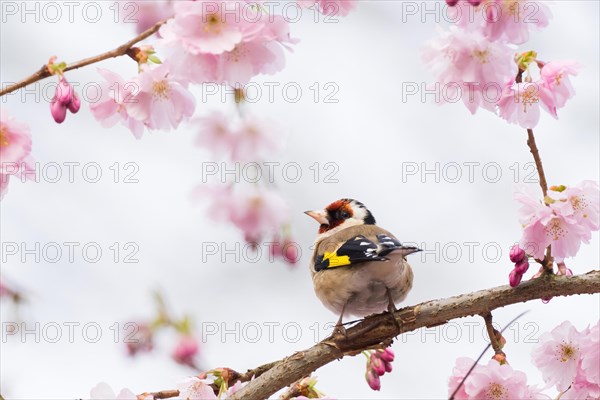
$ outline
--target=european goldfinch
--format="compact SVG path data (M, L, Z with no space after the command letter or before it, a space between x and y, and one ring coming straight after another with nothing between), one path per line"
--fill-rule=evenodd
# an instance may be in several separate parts
M327 308L340 315L336 328L336 332L345 333L342 323L344 315L351 315L362 317L387 310L391 312L396 311L395 304L403 300L412 287L413 275L412 269L404 257L420 250L416 247L404 246L389 232L375 225L375 219L370 211L361 202L351 199L341 199L330 204L324 210L304 212L320 224L310 268L316 295Z

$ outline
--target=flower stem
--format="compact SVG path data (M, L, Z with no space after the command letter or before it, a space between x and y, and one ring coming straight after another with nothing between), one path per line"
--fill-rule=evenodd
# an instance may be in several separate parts
M538 174L539 178L539 182L543 193L543 196L546 197L548 188L544 170L539 152L535 140L534 134L532 129L527 129L528 137L527 143L530 149L530 151L533 156Z

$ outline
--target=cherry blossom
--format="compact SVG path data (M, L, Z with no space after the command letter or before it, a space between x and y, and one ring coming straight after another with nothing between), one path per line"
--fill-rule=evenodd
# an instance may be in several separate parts
M143 122L132 117L129 112L128 106L135 101L134 97L139 89L139 85L134 81L127 82L118 74L109 70L99 68L97 72L106 80L100 86L100 96L98 100L90 105L90 109L95 118L100 122L103 127L108 128L113 126L120 121L124 125L130 129L134 136L138 139L142 138L144 127Z
M523 235L519 245L529 254L538 259L543 259L546 246L552 245L551 254L559 263L565 258L575 256L580 248L581 242L588 243L591 237L590 229L579 223L573 214L563 214L562 209L545 205L523 191L517 191L514 198L522 205L519 211L520 221L523 226Z
M245 240L249 243L258 243L266 235L277 233L283 224L287 222L288 216L288 208L286 203L278 191L271 189L254 187L242 191L238 191L231 201L229 211L229 220L237 227L244 232Z
M152 351L154 347L153 338L153 331L150 325L143 322L139 322L135 324L136 329L135 333L132 337L125 341L128 356L134 356L142 352L148 352Z
M127 113L138 121L142 121L147 128L155 130L168 130L177 128L182 121L193 114L196 104L194 96L190 93L182 83L170 76L170 66L168 62L154 67L147 66L138 77L139 91L133 96L132 100L127 106Z
M0 108L0 201L7 192L10 175L15 175L22 178L34 179L35 173L32 166L35 160L30 156L32 145L31 135L28 125L18 121L14 117L10 116L6 110Z
M577 75L578 71L581 67L580 63L570 60L557 60L544 63L541 69L540 74L541 79L544 83L543 88L550 91L554 98L554 102L557 108L561 108L565 105L567 100L574 96L575 91L569 78L570 75Z
M61 123L65 121L67 109L74 114L78 112L80 108L80 101L78 96L75 92L73 88L62 75L61 75L53 97L51 101L51 113L54 119L57 123Z
M278 128L269 120L261 119L251 116L246 116L240 123L236 130L236 138L231 156L233 161L247 162L264 160L275 152L281 149L283 138Z
M185 379L178 383L177 387L180 393L180 397L186 400L205 400L218 399L214 392L210 384L213 383L208 380L204 379L200 379L197 377L190 377Z
M170 0L154 0L152 1L135 1L136 8L135 18L137 21L136 32L140 33L148 29L160 21L165 20L173 16L174 13L173 6L174 1Z
M199 347L198 342L193 336L183 335L179 340L171 356L177 363L195 368L196 367L194 359L198 353Z
M552 14L545 2L536 0L482 0L472 0L470 1L453 1L448 12L448 18L464 29L480 32L491 41L501 41L514 44L522 44L528 41L530 29L540 29L545 27L549 24Z
M564 391L570 387L575 381L581 355L580 343L582 336L570 322L566 321L548 333L546 333L540 336L539 343L534 349L532 353L532 358L534 365L539 368L545 383L549 386L556 385L557 390Z
M363 353L367 356L367 365L365 377L368 384L372 390L380 391L381 385L379 377L392 371L392 363L394 359L394 354L390 347L382 350L367 351Z
M269 242L269 250L271 258L281 258L286 262L291 265L295 265L299 260L300 256L299 251L300 248L298 244L289 237L282 240L277 237L273 242Z
M203 0L201 1L178 1L174 2L175 17L161 28L160 33L166 40L180 42L187 52L194 54L204 53L219 54L231 50L246 37L251 37L254 33L262 28L259 9L246 2L230 0L216 1Z
M475 399L495 399L499 400L512 399L547 399L548 397L540 393L538 389L527 385L527 380L526 376L523 372L514 370L508 363L502 364L491 358L486 365L477 364L471 373L464 382L464 386L459 389L455 396L456 400ZM454 369L449 381L449 394L452 394L475 361L468 358L458 358Z
M554 202L549 206L564 215L572 216L578 223L592 231L597 231L600 226L600 190L597 181L586 180L575 186L571 187L551 187L547 194Z
M469 110L473 113L480 107L493 111L497 100L497 95L501 90L503 83L508 81L513 74L512 49L504 43L490 41L478 32L467 32L453 26L447 31L441 32L439 37L431 40L425 44L421 56L424 63L431 71L439 83L443 85L445 89L458 91L458 95ZM446 93L448 97L453 99L458 98L453 94ZM440 103L448 101L443 95Z
M512 80L504 86L501 98L498 102L499 116L511 123L517 123L522 127L526 129L532 129L538 124L540 117L540 104L551 113L555 109L555 105L551 102L551 98L543 97L543 93L540 92L540 84L537 82L526 82L516 83ZM541 100L550 100L550 103Z
M225 154L230 155L232 149L235 144L235 133L231 127L230 120L223 112L213 112L207 116L198 118L191 122L198 127L198 133L196 139L196 145L209 149L216 154Z

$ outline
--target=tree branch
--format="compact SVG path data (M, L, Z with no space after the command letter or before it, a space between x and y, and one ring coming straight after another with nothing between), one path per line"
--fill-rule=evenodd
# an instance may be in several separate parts
M593 271L586 274L572 277L545 275L539 278L521 283L518 287L512 288L507 285L452 297L445 299L428 301L415 306L404 308L394 313L394 320L386 313L371 316L366 318L355 326L347 329L347 337L331 337L304 351L298 352L275 363L272 368L253 380L233 395L231 399L265 399L284 387L288 386L322 366L335 360L390 339L400 334L421 328L445 324L450 320L488 312L501 307L546 297L567 296L577 294L590 294L600 292L600 271Z
M111 58L126 55L129 49L139 42L151 36L159 30L166 20L157 23L153 26L127 42L116 48L110 51L69 64L64 70L65 72L76 69L105 60ZM24 87L28 85L51 76L45 64L39 70L30 76L19 82L0 90L0 97Z

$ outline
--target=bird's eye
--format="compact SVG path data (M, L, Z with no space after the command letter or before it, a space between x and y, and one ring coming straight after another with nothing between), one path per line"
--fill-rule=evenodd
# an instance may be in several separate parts
M339 214L339 219L344 220L350 217L349 213L344 211L341 211Z

